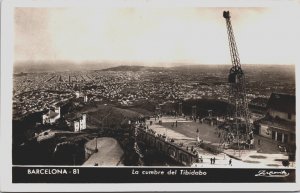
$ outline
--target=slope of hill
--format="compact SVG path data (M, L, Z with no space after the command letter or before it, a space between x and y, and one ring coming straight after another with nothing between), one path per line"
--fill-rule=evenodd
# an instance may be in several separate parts
M97 105L97 106L89 108L89 107L83 109L78 113L86 113L87 115L87 126L90 128L99 128L103 127L116 128L120 128L122 124L123 125L129 124L128 123L129 119L130 120L132 121L149 114L149 112L145 110L146 111L142 111L137 109L124 109L109 105Z
M102 71L130 71L134 72L141 71L162 71L170 68L160 67L151 67L135 65L121 65L123 66L119 66L110 68L103 69Z

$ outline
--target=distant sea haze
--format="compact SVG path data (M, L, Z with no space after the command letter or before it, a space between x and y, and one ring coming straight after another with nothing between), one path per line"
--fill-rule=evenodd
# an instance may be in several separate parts
M204 70L213 69L224 70L230 68L231 64L200 64L178 63L171 63L152 64L154 65L135 63L129 64L127 63L123 64L120 62L104 62L98 63L92 62L94 63L86 62L88 63L75 64L71 62L66 62L62 61L60 62L33 62L35 63L27 62L16 62L14 65L14 73L27 72L31 73L38 72L52 72L73 71L94 70L127 71L138 71L173 70L187 70L191 69L196 70ZM250 68L269 70L274 69L284 69L289 71L294 72L294 65L285 64L283 65L278 64L274 65L268 64L242 64L242 68L246 70Z

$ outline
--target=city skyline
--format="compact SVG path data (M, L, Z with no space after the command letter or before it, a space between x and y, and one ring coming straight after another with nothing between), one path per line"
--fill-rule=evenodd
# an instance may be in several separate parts
M128 8L112 7L93 8L89 7L80 8L71 7L67 8L15 8L15 64L22 63L33 63L37 65L44 62L57 63L65 61L79 66L86 63L101 63L140 64L152 66L174 66L174 63L187 64L231 64L230 58L225 21L222 15L223 10L231 11L236 39L242 64L294 64L296 57L296 49L292 49L297 32L293 24L287 21L296 14L293 8L266 7L256 8L212 8L190 7L164 7L154 8L132 7Z

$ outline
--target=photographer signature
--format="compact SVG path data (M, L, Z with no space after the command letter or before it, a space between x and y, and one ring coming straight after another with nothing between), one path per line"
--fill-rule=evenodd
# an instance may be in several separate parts
M255 176L270 177L285 177L289 176L289 173L284 170L278 171L273 171L259 170L257 174L255 174Z

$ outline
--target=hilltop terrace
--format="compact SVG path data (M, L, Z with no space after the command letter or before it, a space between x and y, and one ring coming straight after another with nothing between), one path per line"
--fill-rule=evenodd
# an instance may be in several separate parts
M250 150L246 149L239 150L229 149L220 149L219 144L220 140L218 136L217 126L212 125L205 123L196 122L183 117L163 117L159 118L151 118L147 120L145 125L139 127L151 133L157 137L164 138L168 143L172 143L180 148L184 149L194 154L203 159L203 163L196 163L192 166L201 167L229 167L228 162L231 157L234 161L233 167L241 168L246 167L274 167L278 168L282 167L282 160L285 160L289 157L284 153L280 152L277 146L271 142L264 142L259 145L256 143L255 148ZM210 158L214 158L217 160L215 165L210 165ZM199 142L197 139L197 129L199 132ZM295 163L293 163L288 167L295 167ZM260 136L255 136L256 141Z

